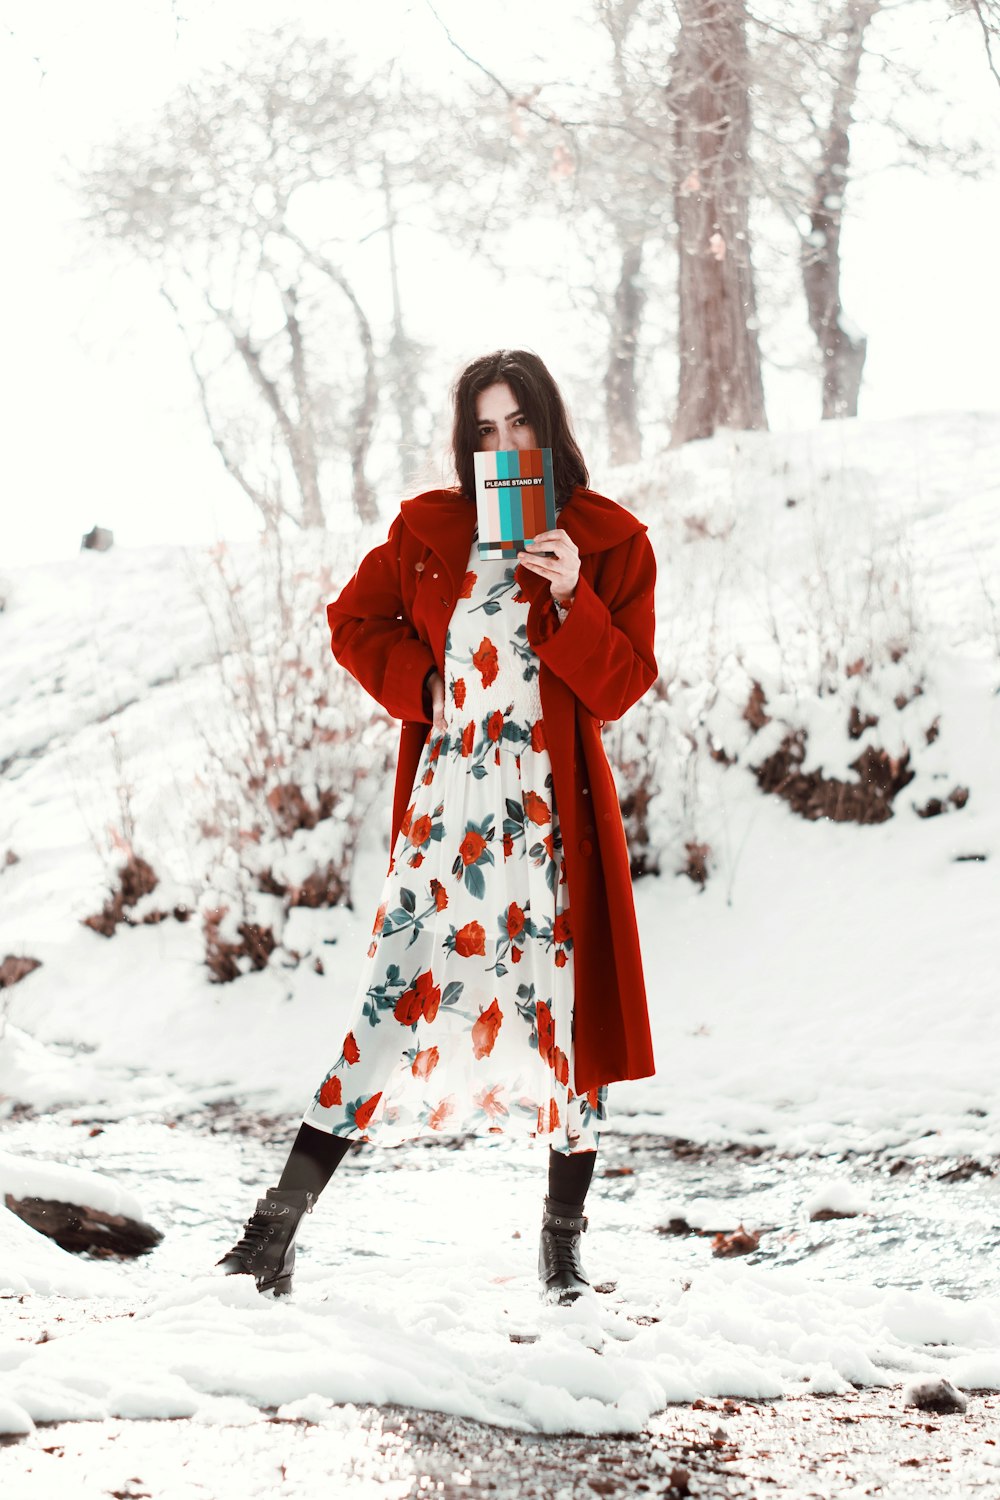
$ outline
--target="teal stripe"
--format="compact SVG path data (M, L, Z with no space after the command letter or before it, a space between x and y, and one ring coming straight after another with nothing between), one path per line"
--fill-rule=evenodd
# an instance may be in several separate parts
M497 492L500 516L500 539L505 540L513 537L512 490L502 486ZM504 449L496 452L497 479L507 479L511 477L511 459L516 463L516 455L509 455ZM519 472L515 469L515 476Z

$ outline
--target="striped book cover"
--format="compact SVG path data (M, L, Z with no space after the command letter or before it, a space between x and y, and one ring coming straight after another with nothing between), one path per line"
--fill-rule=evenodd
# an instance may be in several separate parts
M557 526L551 448L474 452L479 555L483 558L511 558L539 533Z

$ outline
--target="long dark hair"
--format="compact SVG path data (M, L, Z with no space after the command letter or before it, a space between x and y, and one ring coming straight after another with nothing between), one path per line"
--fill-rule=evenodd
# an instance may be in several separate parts
M454 415L452 442L453 458L459 486L467 499L475 500L474 453L479 446L476 397L494 383L507 383L513 391L519 406L533 429L539 446L551 448L557 507L563 505L577 485L587 486L589 475L582 454L573 435L563 400L555 380L539 357L526 350L499 350L475 359L463 370L453 389Z

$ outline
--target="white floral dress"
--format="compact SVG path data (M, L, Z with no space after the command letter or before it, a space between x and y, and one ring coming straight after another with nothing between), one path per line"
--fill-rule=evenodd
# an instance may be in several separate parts
M391 1145L424 1134L526 1133L564 1152L595 1150L606 1111L606 1085L579 1097L573 1094L573 938L561 838L539 696L538 660L527 641L528 598L518 590L513 561L480 559L476 537L446 639L446 733L428 735L411 797L394 846L352 1017L338 1057L303 1117L306 1123L341 1136Z

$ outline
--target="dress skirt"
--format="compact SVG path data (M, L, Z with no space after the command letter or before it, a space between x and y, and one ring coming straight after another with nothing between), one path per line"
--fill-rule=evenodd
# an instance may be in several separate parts
M349 1024L339 1055L321 1081L303 1120L324 1131L387 1145L430 1134L488 1133L535 1136L561 1152L594 1151L607 1107L606 1085L577 1097L573 1091L574 949L558 814L541 710L537 658L527 641L528 598L519 591L511 561L481 559L476 538L446 639L445 734L429 731L409 802L393 850Z

